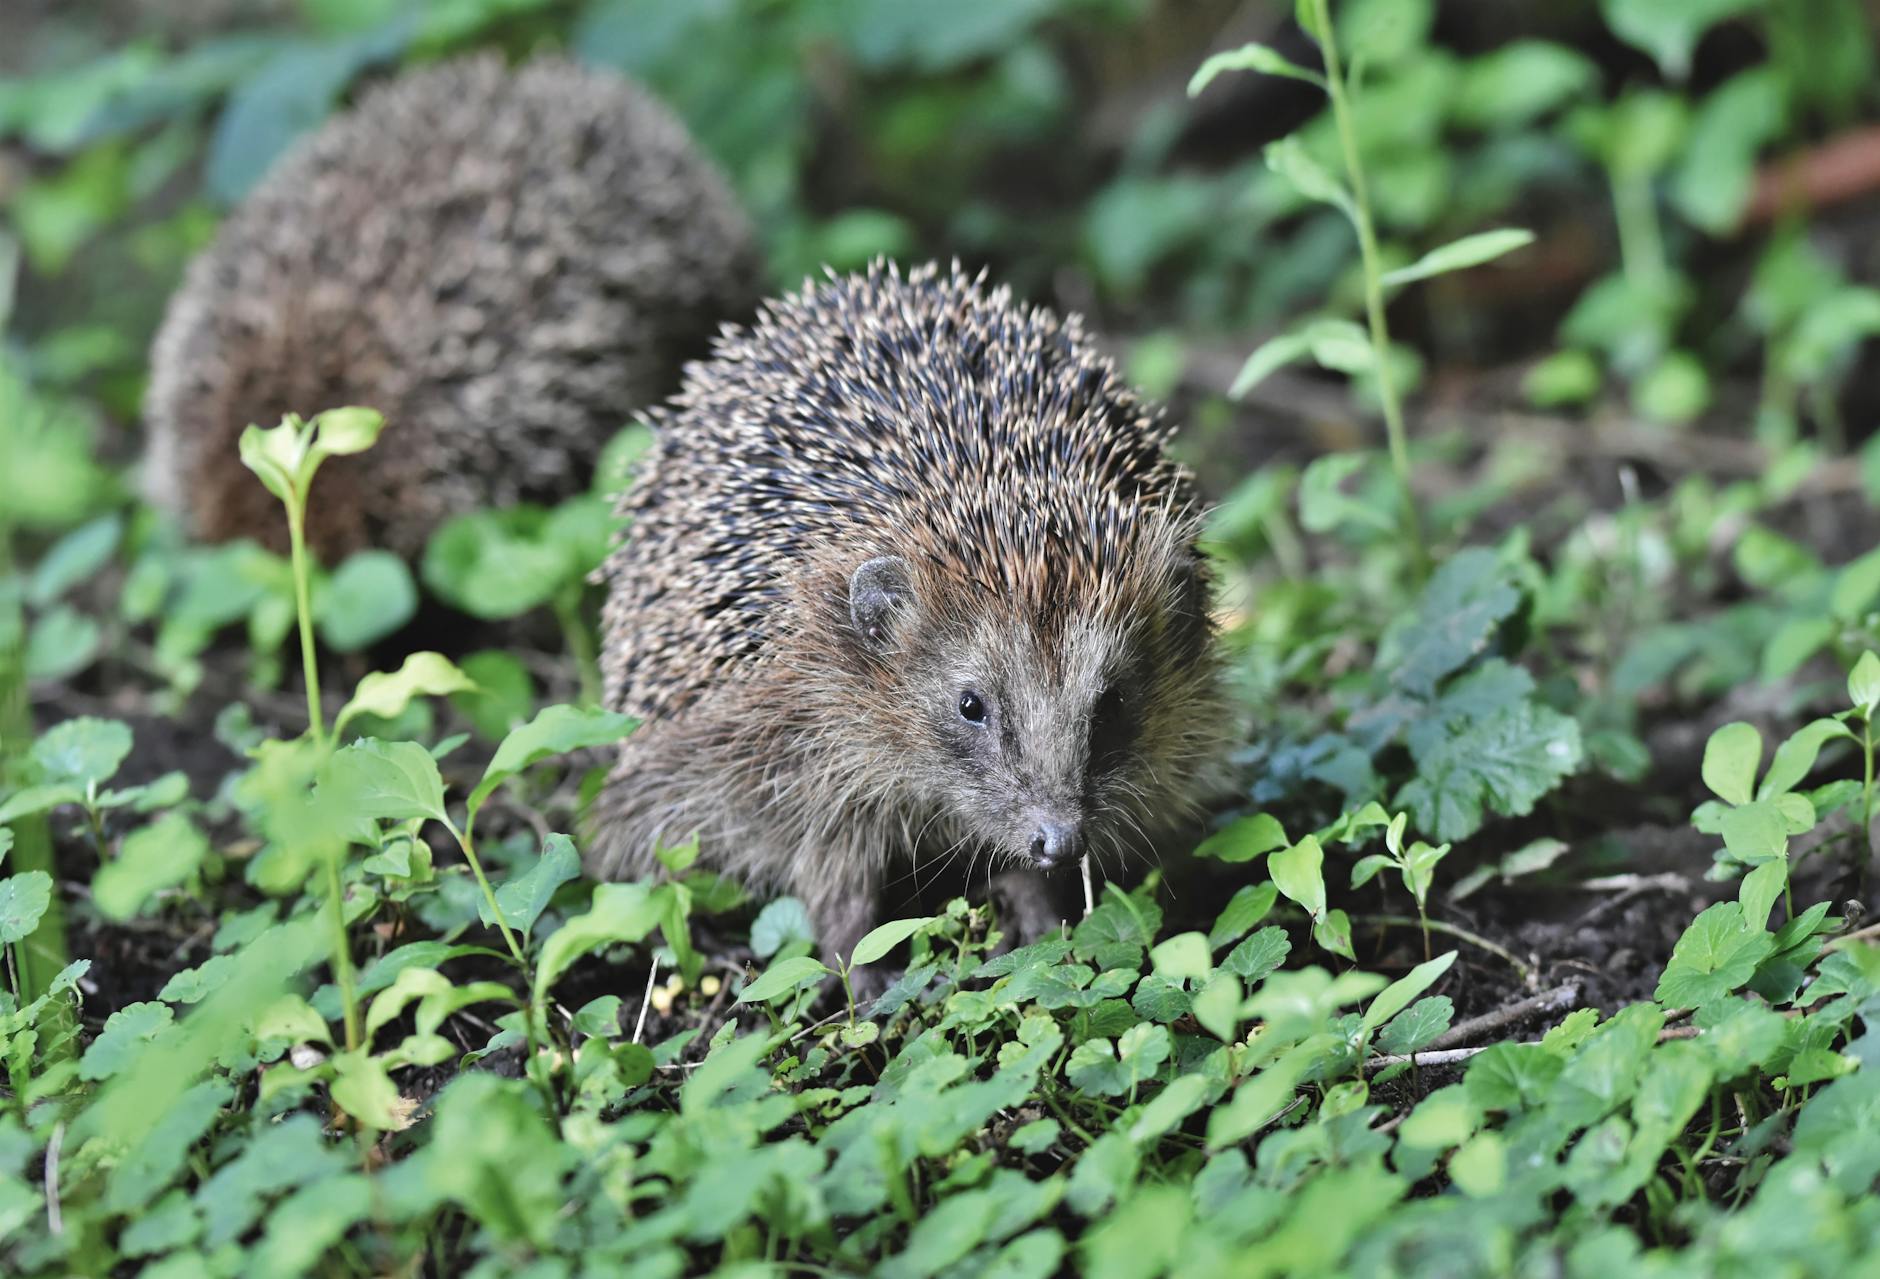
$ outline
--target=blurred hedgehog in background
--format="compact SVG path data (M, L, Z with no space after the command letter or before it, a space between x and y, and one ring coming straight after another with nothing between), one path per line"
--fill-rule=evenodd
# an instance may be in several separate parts
M354 403L383 412L388 428L372 452L327 463L309 514L309 541L327 559L370 544L413 558L442 519L475 506L554 501L586 487L597 453L613 433L676 386L683 362L704 352L719 322L749 314L764 274L750 227L725 182L668 109L626 79L549 57L512 71L492 55L419 69L377 88L293 148L234 213L188 271L154 343L148 399L147 491L203 541L248 536L277 547L285 540L277 503L241 464L236 443L244 427Z

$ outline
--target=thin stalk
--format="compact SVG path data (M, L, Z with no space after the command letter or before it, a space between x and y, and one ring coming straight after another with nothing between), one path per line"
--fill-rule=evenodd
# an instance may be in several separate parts
M452 823L446 821L446 827L455 839L469 864L507 946L526 978L533 982L529 965L524 952L499 907L492 887L470 840Z
M1863 826L1857 846L1857 895L1862 901L1866 897L1869 867L1872 856L1872 828L1874 813L1874 741L1871 721L1863 721L1862 740L1863 764L1864 768L1862 798Z
M590 705L598 705L601 700L601 686L597 655L592 634L581 613L582 583L576 582L571 588L555 593L553 608L563 632L567 647L576 662L582 701Z
M286 502L290 534L291 564L295 587L299 632L308 707L309 730L316 744L324 746L327 741L321 706L310 596L310 572L304 534L304 497Z
M1351 916L1353 924L1366 923L1397 926L1426 926L1431 931L1441 933L1473 945L1504 960L1520 974L1524 984L1533 985L1535 975L1532 966L1501 945L1464 928L1438 920L1420 920L1415 917L1384 914Z
M360 1046L362 1038L357 1000L355 976L344 917L343 890L339 869L339 857L335 855L326 858L327 886L332 910L333 944L332 964L342 1000L347 1051L356 1051Z
M1328 0L1310 0L1327 76L1326 90L1330 98L1354 203L1353 217L1359 242L1365 286L1365 301L1378 385L1392 463L1401 491L1404 525L1419 575L1427 571L1428 561L1419 514L1412 489L1406 430L1401 405L1388 363L1390 348L1383 293L1382 270L1350 103L1343 77Z
M26 755L36 735L25 673L25 618L17 597L9 594L10 603L3 605L11 615L0 619L0 632L17 640L0 645L0 766ZM9 962L17 965L13 987L22 1006L38 997L67 962L68 950L64 903L60 892L54 891L33 933L9 950ZM15 839L6 870L16 872L41 870L58 883L48 817L44 812L20 817L9 823ZM0 519L0 580L13 575L12 528ZM42 1042L71 1044L71 1037L42 1034ZM58 1017L62 1026L70 1018L69 1002L62 1002Z
M1610 176L1623 273L1633 283L1652 289L1662 287L1667 274L1666 260L1649 178L1640 176L1622 177L1615 173Z

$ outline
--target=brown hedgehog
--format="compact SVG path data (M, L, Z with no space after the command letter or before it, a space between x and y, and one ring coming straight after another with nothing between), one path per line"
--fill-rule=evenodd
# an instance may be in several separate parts
M826 282L763 308L751 329L728 334L655 420L659 440L622 504L632 529L601 572L609 586L603 658L609 704L643 718L595 805L590 868L604 877L634 877L652 869L654 847L700 833L704 862L754 887L796 893L808 906L826 951L844 956L876 919L881 889L954 860L1024 867L1018 934L1055 922L1034 872L1071 865L1088 852L1100 866L1181 821L1209 781L1226 720L1190 475L1163 453L1168 430L1070 319L1014 303L1006 290L929 266L902 277L893 267Z
M636 412L672 390L685 359L703 353L720 321L749 314L762 275L749 226L722 180L669 111L631 82L549 58L513 70L487 55L411 72L375 89L293 148L223 226L213 246L193 263L155 342L146 411L151 433L146 481L154 499L184 517L193 535L212 541L247 535L278 546L283 537L278 505L241 465L235 443L244 427L351 403L382 410L388 427L372 452L327 463L310 508L309 539L328 558L370 544L413 556L443 517L480 505L555 500L585 487L600 446Z

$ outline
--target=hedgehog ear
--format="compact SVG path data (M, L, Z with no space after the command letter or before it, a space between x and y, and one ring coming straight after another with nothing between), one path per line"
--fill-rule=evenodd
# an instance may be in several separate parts
M884 651L892 645L892 628L895 615L912 603L913 594L907 561L897 556L882 556L864 562L854 570L849 583L849 604L851 621L856 635L864 646L875 651Z

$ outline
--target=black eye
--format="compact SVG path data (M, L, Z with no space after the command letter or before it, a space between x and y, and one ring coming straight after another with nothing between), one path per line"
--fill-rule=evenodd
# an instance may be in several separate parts
M1092 757L1093 763L1104 764L1113 762L1127 749L1130 730L1123 697L1118 689L1110 688L1100 695L1092 711L1091 736Z
M983 701L977 693L970 691L961 692L958 702L958 712L963 720L975 724L983 723L986 716L986 708Z

